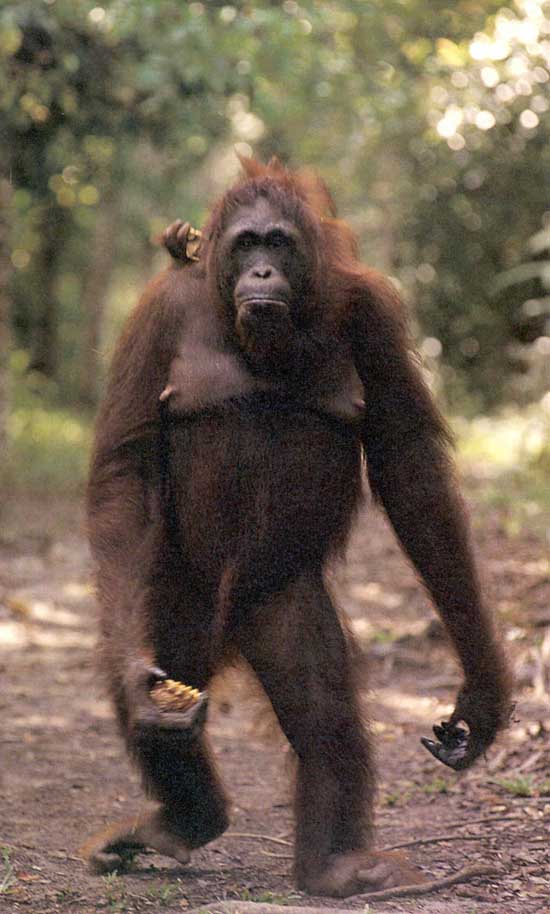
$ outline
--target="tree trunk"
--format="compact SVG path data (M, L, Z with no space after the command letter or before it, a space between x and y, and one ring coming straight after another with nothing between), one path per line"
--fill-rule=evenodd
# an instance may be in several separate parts
M8 443L7 424L10 401L9 380L10 322L8 284L11 268L8 246L9 216L11 197L11 186L8 180L0 177L0 506L2 502L3 490L7 480L6 470L8 454Z
M94 405L98 399L101 377L101 344L106 302L115 261L115 245L117 233L118 202L114 194L105 198L97 217L90 254L89 265L84 282L81 305L85 323L83 346L82 372L80 382L80 397L82 401Z
M56 293L56 285L59 263L63 250L69 218L64 210L50 202L44 210L41 227L42 245L35 257L36 272L40 279L40 292L37 304L37 314L33 332L33 348L29 371L37 371L51 378L55 377L58 369L59 351L58 339L59 305Z

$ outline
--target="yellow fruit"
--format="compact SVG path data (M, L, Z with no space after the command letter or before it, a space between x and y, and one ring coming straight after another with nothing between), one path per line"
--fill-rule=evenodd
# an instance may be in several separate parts
M183 683L174 680L169 679L156 683L151 690L151 696L161 711L178 712L186 711L199 700L201 694L199 690Z

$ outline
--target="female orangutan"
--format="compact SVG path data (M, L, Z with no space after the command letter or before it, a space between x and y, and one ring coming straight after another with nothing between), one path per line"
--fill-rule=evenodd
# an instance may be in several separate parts
M208 682L225 661L239 652L254 670L297 757L295 875L299 888L317 895L343 896L414 879L401 860L372 851L371 813L374 777L369 739L360 716L351 640L325 586L326 565L342 553L361 496L363 459L373 495L383 506L406 553L419 572L445 624L463 667L464 679L451 720L436 728L437 742L425 741L435 756L456 769L468 767L487 747L508 718L510 683L505 661L479 590L464 512L448 453L449 435L424 382L396 293L388 281L359 262L352 232L336 218L331 198L321 182L271 162L267 167L246 159L243 176L213 208L197 260L185 257L189 226L175 223L164 241L176 259L170 268L153 281L125 327L115 355L107 395L99 418L89 488L89 520L102 614L102 657L122 733L158 808L152 813L112 826L84 848L96 871L116 868L125 849L149 846L184 863L192 851L220 835L227 826L226 797L212 759L205 728ZM155 695L167 678L197 689L187 705L160 707ZM470 733L455 725L465 720Z

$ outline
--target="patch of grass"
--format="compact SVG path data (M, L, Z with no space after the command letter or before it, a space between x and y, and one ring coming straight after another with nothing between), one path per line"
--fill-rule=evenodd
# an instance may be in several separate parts
M398 639L399 634L393 630L387 629L378 629L374 631L369 640L374 643L381 644L387 644L392 643Z
M549 526L550 506L550 478L538 479L518 468L518 472L502 474L498 479L486 482L481 490L477 491L478 504L484 505L489 509L496 509L499 513L501 527L508 537L512 539L518 537L526 528L544 536Z
M65 903L71 901L75 901L81 897L80 891L76 889L67 888L63 888L56 891L54 897L57 903Z
M530 797L534 795L534 788L531 777L518 777L511 779L499 779L495 782L507 792L517 797Z
M459 454L468 463L482 462L495 470L512 470L519 465L535 467L544 471L548 452L548 435L550 428L550 400L544 398L540 403L536 403L524 409L510 408L497 415L487 416L479 416L470 420L459 418L452 422L456 434Z
M161 885L152 887L147 891L147 896L149 900L154 901L161 906L166 906L172 904L178 896L179 892L179 886L171 883L162 883Z
M397 790L386 793L383 798L384 805L391 807L395 807L405 805L411 798L411 793L409 789L401 791Z
M0 896L9 894L10 890L15 885L16 879L14 872L13 864L11 862L10 851L8 847L3 847L0 852L2 859L2 870L0 873Z
M429 782L421 786L421 791L429 795L432 794L446 794L450 792L450 785L446 780L440 777L435 777Z
M283 906L291 904L286 896L277 895L268 891L254 896L251 900L257 903L275 904Z
M95 411L88 407L68 404L64 399L66 391L62 392L55 382L38 373L28 371L28 357L23 351L14 351L10 361L11 412L8 417L8 460L3 461L3 482L9 488L44 494L57 492L69 495L81 489L87 474L93 415Z
M517 536L526 526L537 532L545 533L549 523L550 511L550 399L547 395L540 402L522 410L509 410L498 416L477 418L469 421L458 419L453 423L457 439L459 459L466 473L483 477L483 484L476 492L476 496L490 508L496 508L502 516L502 526L510 537Z
M291 904L291 901L288 896L277 895L269 891L257 894L252 893L249 889L245 888L239 892L238 897L240 901L269 904L275 904L283 906Z
M123 914L127 909L126 887L124 882L120 877L116 871L103 877L103 881L105 888L105 896L107 905L109 910L118 914Z
M70 409L36 397L20 394L8 421L10 449L8 480L13 487L27 491L72 493L81 489L86 478L91 440L91 417L88 412Z

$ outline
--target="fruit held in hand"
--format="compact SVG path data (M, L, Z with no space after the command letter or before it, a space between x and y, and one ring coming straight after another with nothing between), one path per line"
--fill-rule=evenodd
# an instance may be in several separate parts
M178 712L183 712L188 710L200 700L201 692L197 689L183 683L171 679L167 679L156 683L151 690L151 696L161 711Z

